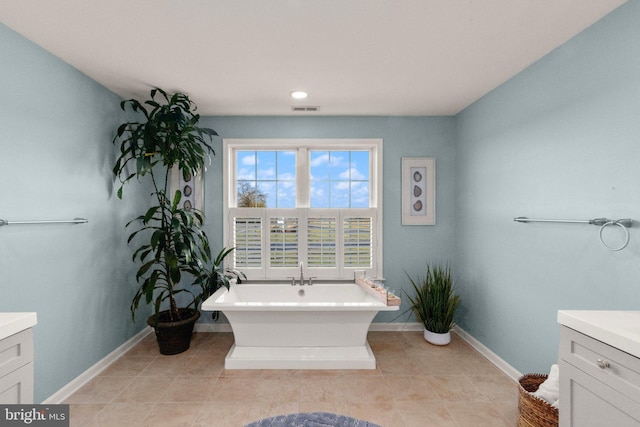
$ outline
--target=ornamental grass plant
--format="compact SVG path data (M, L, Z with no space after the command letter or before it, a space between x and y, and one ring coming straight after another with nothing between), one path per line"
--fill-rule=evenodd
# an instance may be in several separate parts
M414 291L414 295L408 295L411 310L414 314L417 320L421 322L428 331L436 333L447 333L455 326L454 321L455 312L460 302L460 296L454 294L454 285L451 273L451 269L449 265L427 265L425 277L420 277L414 280L409 276L409 279Z

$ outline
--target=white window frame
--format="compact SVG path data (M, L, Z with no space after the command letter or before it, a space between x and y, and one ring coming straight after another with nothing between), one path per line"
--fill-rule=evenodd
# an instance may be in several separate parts
M366 277L382 278L383 255L382 244L382 186L382 139L223 139L223 237L226 247L233 247L233 212L251 212L251 216L261 218L266 231L263 231L262 253L266 254L270 245L268 229L269 219L275 216L293 215L299 218L299 223L305 223L309 215L329 216L336 217L340 224L345 217L370 215L375 220L372 225L373 241L371 269L344 267L340 261L337 269L311 269L304 267L305 277L312 276L322 279L353 279L355 270L365 270ZM267 150L271 151L284 150L296 150L296 161L297 199L296 208L237 208L236 165L236 157L237 151ZM369 208L310 208L309 181L309 154L312 150L341 151L369 151ZM282 279L290 277L299 277L299 268L269 268L268 257L263 257L263 264L261 268L244 268L240 269L250 279ZM306 246L307 238L305 225L299 237L300 244L298 253L302 259L306 259ZM337 257L341 257L344 237L342 233L337 234Z

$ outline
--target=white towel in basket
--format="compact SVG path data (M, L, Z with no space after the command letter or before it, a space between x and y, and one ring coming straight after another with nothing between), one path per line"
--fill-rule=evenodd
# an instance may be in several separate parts
M555 364L551 366L549 376L543 383L542 382L537 390L531 394L545 401L551 405L557 408L559 407L559 366Z

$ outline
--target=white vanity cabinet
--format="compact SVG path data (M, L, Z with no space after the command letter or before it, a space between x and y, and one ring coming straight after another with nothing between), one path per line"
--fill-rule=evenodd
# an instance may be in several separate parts
M628 427L640 427L640 312L576 311L559 311L558 320L561 325L560 360L560 404L559 417L560 427L601 427L605 426Z
M36 313L0 313L0 404L28 404L33 403L34 376L33 361L34 353L32 328L36 323Z

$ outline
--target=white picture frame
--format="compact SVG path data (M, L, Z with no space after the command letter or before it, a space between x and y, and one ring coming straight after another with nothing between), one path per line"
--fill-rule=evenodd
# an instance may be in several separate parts
M203 213L204 213L204 181L203 177L204 173L204 168L200 173L193 177L187 177L187 180L176 166L171 169L170 182L170 188L172 196L176 190L181 190L182 196L180 206L182 209L189 210L194 209Z
M416 158L402 158L402 225L435 225L435 158L431 157L420 157Z

